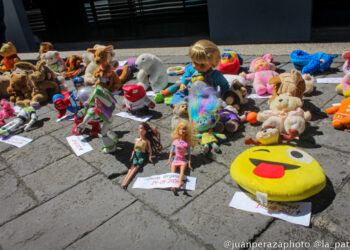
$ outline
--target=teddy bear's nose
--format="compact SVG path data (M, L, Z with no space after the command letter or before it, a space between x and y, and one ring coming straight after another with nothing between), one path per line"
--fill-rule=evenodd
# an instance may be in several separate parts
M284 99L279 99L279 102L282 102L283 100Z

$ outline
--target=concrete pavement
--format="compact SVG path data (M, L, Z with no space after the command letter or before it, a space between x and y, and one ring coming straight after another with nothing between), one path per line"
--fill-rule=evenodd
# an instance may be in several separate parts
M133 180L126 191L119 187L129 167L128 160L131 152L133 139L137 137L137 122L122 118L115 117L112 128L120 137L119 149L115 154L105 155L101 153L102 144L101 139L85 136L94 150L81 156L77 157L67 143L66 137L71 135L73 123L69 121L56 123L57 113L51 103L40 108L38 122L30 132L22 132L18 134L35 140L21 149L0 142L0 249L183 249L234 249L238 242L256 243L263 242L309 242L314 249L328 249L336 244L350 242L349 210L350 179L350 133L334 130L331 125L332 117L328 117L323 110L335 103L339 103L343 97L335 94L335 84L318 84L314 93L309 97L305 97L304 109L312 111L313 117L306 129L304 140L297 145L317 159L327 175L327 187L317 195L309 199L313 206L312 222L309 228L292 224L273 218L234 209L228 205L234 193L241 190L229 175L229 168L235 157L249 147L243 144L244 138L255 135L261 126L243 125L240 129L221 145L222 154L203 155L198 147L193 151L193 162L194 172L187 173L197 178L196 190L174 196L172 192L164 190L132 189ZM171 168L165 167L171 143L169 126L173 111L164 104L158 104L153 112L154 116L150 123L160 128L164 150L155 161L155 164L147 164L136 177L147 176L169 172ZM172 54L173 50L157 53L167 66L184 65L190 61L184 48L182 54ZM279 73L290 71L293 67L289 60L288 53L282 53L274 57L278 64L277 68ZM342 58L338 56L329 72L316 75L318 77L342 77ZM241 53L244 60L243 70L247 70L250 61L255 57L256 53L245 53L236 48ZM254 106L262 111L268 107L266 99L257 99ZM117 52L121 58L138 54L126 54L132 50ZM315 242L323 240L323 244L316 248ZM35 59L34 54L27 54L27 59ZM343 48L330 53L342 53ZM178 77L170 77L171 82L175 81ZM121 110L121 105L117 105L117 111ZM121 103L122 97L118 96L118 102ZM297 249L293 246L285 249ZM305 47L298 48L308 51ZM244 249L248 247L240 245Z

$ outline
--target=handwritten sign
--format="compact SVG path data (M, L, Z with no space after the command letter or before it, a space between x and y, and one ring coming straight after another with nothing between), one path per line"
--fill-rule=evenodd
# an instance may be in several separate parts
M69 144L77 156L79 156L85 153L93 150L93 149L89 143L87 142L86 141L82 135L78 136L71 136L66 138Z
M307 226L309 226L311 217L311 202L271 202L265 207L261 205L252 199L243 192L236 192L233 197L229 205L231 207L242 210L255 213L259 213L265 215L274 217L296 224Z
M177 173L168 173L166 174L159 175L155 175L148 177L138 177L133 186L133 188L151 189L162 188L167 188L176 187L177 189L179 182L179 174ZM196 177L184 176L184 184L181 189L190 190L195 190L196 181Z
M10 135L6 137L2 136L0 136L0 141L8 144L13 145L20 148L24 146L32 141L33 141L33 139L15 135Z
M122 112L115 114L115 115L125 118L134 120L140 122L144 122L148 121L152 117L151 115L147 116L136 116L131 114L127 112Z
M316 78L316 82L322 84L328 84L330 83L337 84L341 83L342 79L343 78Z

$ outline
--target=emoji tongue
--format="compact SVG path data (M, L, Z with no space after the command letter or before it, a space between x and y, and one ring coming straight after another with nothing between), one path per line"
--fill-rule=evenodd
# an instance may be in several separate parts
M260 177L267 178L279 178L283 177L285 172L284 167L283 165L280 165L268 163L259 163L261 164L257 165L253 172L256 175Z

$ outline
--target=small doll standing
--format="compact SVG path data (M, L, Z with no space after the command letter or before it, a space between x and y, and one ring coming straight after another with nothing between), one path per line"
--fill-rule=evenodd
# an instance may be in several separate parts
M191 166L191 148L195 147L196 143L196 139L193 135L191 125L187 122L181 122L176 125L173 131L171 137L173 141L170 153L168 162L167 162L166 166L171 163L171 172L175 173L178 166L180 169L179 181L178 190L185 184L183 182L185 170L186 170L187 166L193 171L193 169ZM175 194L176 189L173 187L171 189ZM186 153L188 160L185 159Z
M160 134L157 128L152 128L149 123L144 122L138 125L138 133L141 137L134 139L134 148L132 154L129 161L133 163L129 170L121 186L122 188L126 189L129 182L136 173L140 167L144 165L147 155L146 150L149 152L148 159L152 163L152 156L159 153L162 149L160 138Z

